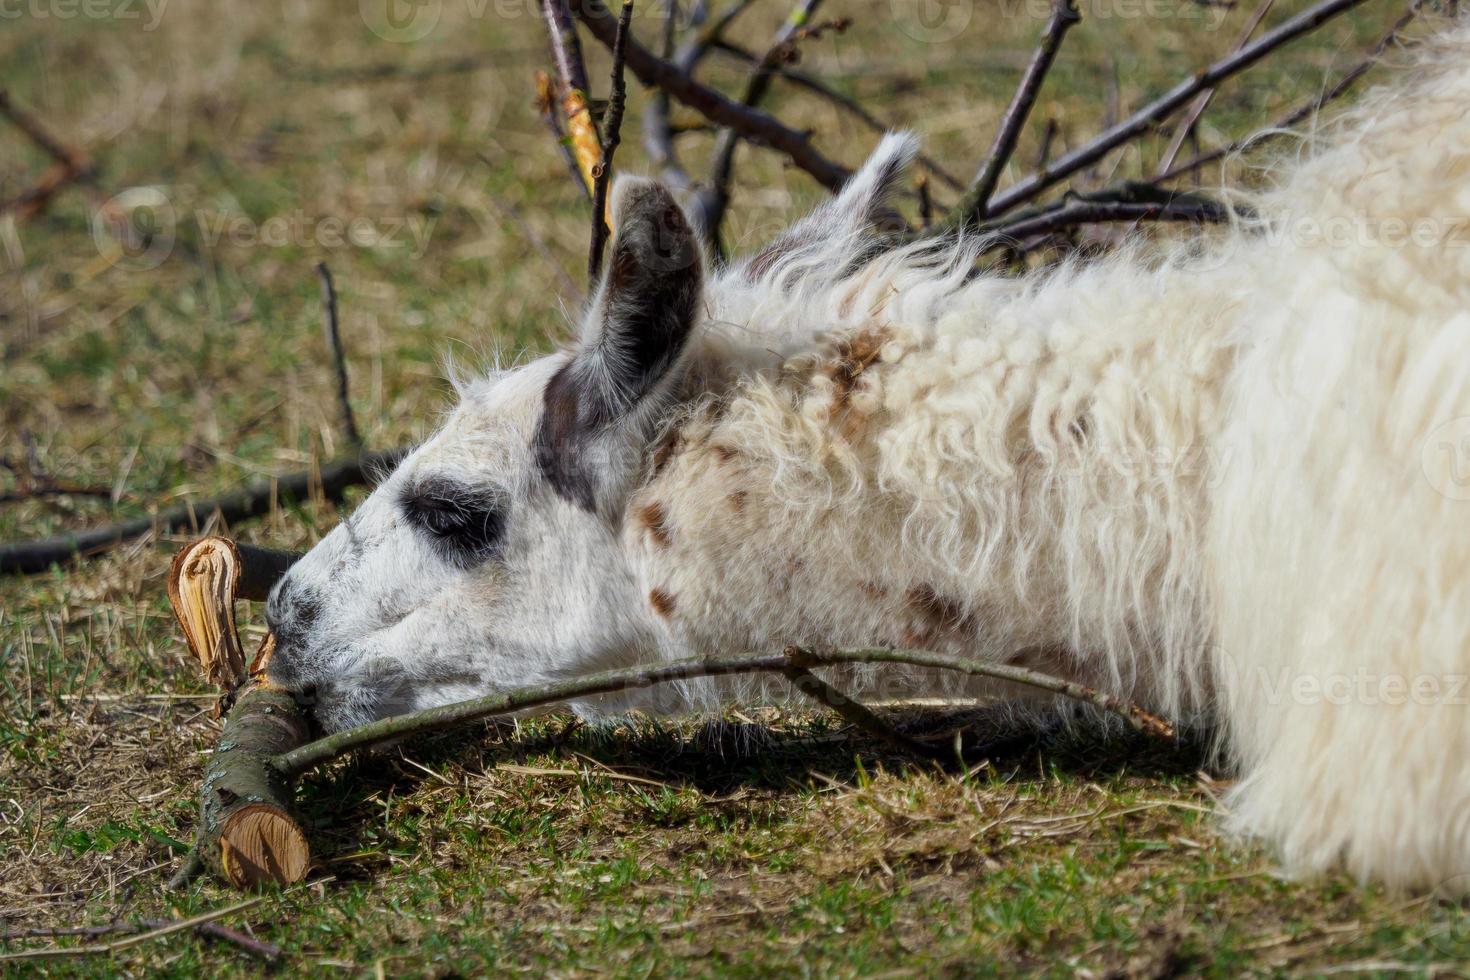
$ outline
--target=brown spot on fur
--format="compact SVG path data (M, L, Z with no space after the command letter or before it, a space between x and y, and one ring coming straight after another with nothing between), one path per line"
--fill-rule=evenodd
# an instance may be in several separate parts
M723 445L717 445L713 447L721 462L729 462L737 457L741 453L736 448Z
M658 545L665 548L670 544L672 537L666 509L663 504L657 501L653 501L639 508L637 512L637 518L639 522Z
M738 490L731 493L728 498L731 507L738 512L743 511L748 495L747 491L743 490Z
M832 361L827 365L825 373L834 385L834 409L841 409L846 407L861 375L869 366L878 360L883 346L892 337L889 330L879 327L869 327L838 339L832 346Z
M675 608L675 598L663 588L655 588L649 592L649 600L655 611L665 618L669 618L673 615Z
M870 581L860 582L859 589L869 598L875 600L882 600L888 596L888 590L879 584Z

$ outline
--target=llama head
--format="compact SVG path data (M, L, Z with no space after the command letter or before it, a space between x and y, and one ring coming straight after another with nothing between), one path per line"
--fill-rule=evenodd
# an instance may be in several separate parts
M443 428L406 458L360 507L292 568L271 594L266 616L278 643L268 670L273 681L315 701L318 720L329 729L634 659L668 640L642 600L618 531L630 497L645 473L658 429L679 400L694 329L702 314L705 262L689 221L666 189L649 180L621 179L614 188L612 208L616 232L607 266L574 347L468 386ZM800 223L777 246L784 252L805 250L823 227L830 235L879 213L884 195L914 147L908 138L891 136L835 202L833 220Z

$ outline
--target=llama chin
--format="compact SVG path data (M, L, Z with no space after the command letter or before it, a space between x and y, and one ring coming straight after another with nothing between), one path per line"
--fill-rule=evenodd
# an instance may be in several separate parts
M450 419L284 579L271 605L279 680L335 698L327 717L353 720L385 703L431 703L618 666L782 646L908 645L1042 667L1218 732L1220 757L1240 776L1225 803L1230 826L1269 843L1294 873L1343 867L1363 879L1414 890L1470 884L1470 268L1470 30L1460 25L1423 49L1416 62L1274 169L1269 190L1239 195L1234 221L1180 245L1134 243L1111 255L1017 278L974 274L978 240L885 247L873 232L917 147L911 136L889 135L838 196L753 258L714 271L671 192L648 180L618 181L611 259L576 346L464 386ZM689 711L736 699L782 696L784 683L697 681L585 705L584 710ZM857 696L1001 692L908 668L829 671L831 681ZM394 699L373 697L391 677Z

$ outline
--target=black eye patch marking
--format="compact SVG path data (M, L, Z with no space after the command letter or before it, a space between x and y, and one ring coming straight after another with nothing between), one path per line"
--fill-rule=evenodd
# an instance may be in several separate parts
M488 560L498 554L505 527L508 499L499 489L472 486L451 480L435 478L420 481L406 489L400 502L405 519L430 540L447 560L466 567Z

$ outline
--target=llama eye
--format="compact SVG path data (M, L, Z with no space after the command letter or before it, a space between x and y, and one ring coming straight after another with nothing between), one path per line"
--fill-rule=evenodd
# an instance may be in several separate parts
M406 519L424 534L453 561L466 565L486 560L497 552L503 533L505 520L504 497L499 492L445 481L430 481L411 488L403 497L402 506Z

